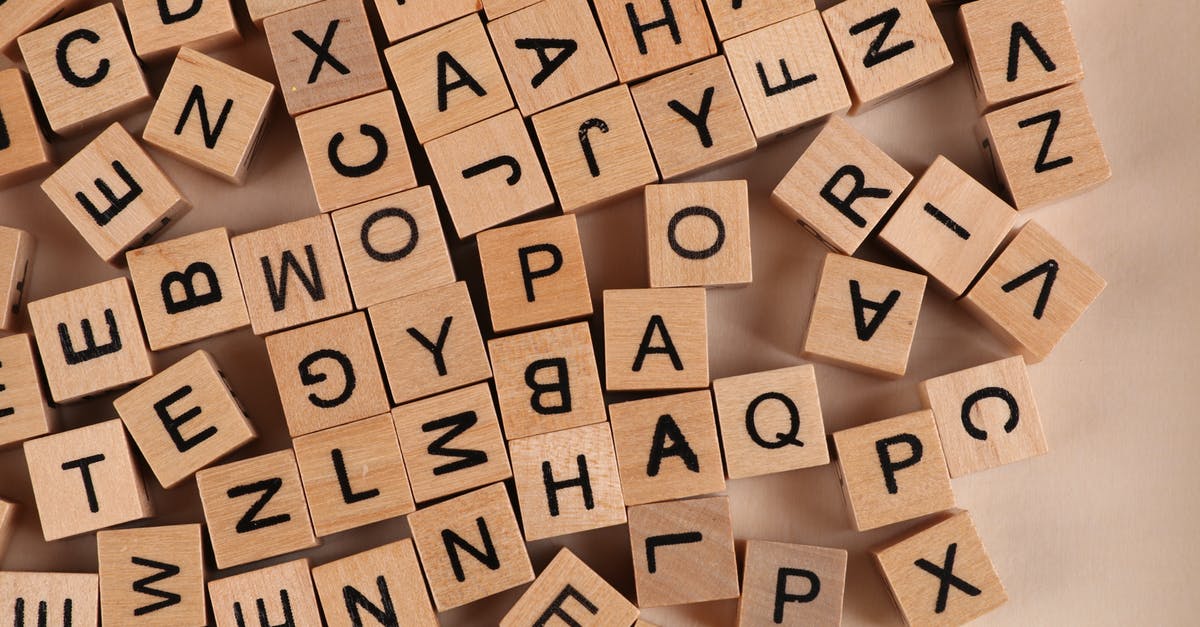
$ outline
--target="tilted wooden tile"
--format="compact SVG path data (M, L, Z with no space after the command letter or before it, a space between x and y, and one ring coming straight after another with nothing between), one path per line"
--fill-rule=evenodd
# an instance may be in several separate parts
M114 419L24 442L24 451L44 537L47 542L152 516L151 507L120 420Z
M768 627L774 625L841 625L848 555L846 550L757 540L750 540L746 542L742 590L738 612L738 627Z
M29 304L30 321L49 389L54 402L63 403L137 382L151 376L152 368L128 281L123 277L37 300Z
M0 499L0 560L2 560L16 529L19 514L21 507L16 503Z
M268 17L311 4L319 0L245 0L247 11L256 28L263 29L263 20Z
M851 105L850 96L827 33L818 13L812 11L728 40L724 45L729 64L740 91L751 124L760 142L821 120L832 114L846 111Z
M0 329L13 330L18 324L18 319L24 307L24 299L28 273L36 247L36 240L30 233L16 228L0 227Z
M456 232L461 239L483 230L550 206L555 200L524 121L516 109L512 110L435 139L425 145L425 150Z
M724 286L748 284L753 280L748 190L746 180L732 180L653 185L645 187L645 218L649 264L650 287Z
M595 0L594 5L618 75L624 84L716 54L717 48L702 0Z
M31 339L28 334L16 334L0 339L0 387L0 432L0 450L28 439L49 434L57 424L54 416L47 404Z
M291 448L202 470L195 476L205 515L206 525L217 567L223 569L317 546L294 454ZM217 608L217 597L213 593L213 606Z
M734 546L729 498L722 496L636 506L628 508L629 528L638 605L643 608L683 604L738 597L739 593L738 571Z
M658 181L658 173L627 85L619 85L600 92L586 96L532 116L532 122L561 207L567 213L593 208L606 202L632 194L646 185Z
M190 477L197 471L253 440L257 434L212 356L200 349L115 400L113 405L161 485L169 489Z
M393 404L398 404L491 378L491 369L475 316L474 308L465 282L458 282L369 307L368 313Z
M123 5L133 44L138 56L144 61L156 61L175 53L184 47L202 51L208 51L240 43L242 39L236 21L230 0L193 0L189 3L172 6L161 0L123 0Z
M901 377L905 372L926 285L925 276L830 252L825 256L802 350L806 357L885 377Z
M143 141L166 151L186 163L236 184L244 183L250 162L266 124L276 88L272 83L186 47L179 52L156 102L143 134Z
M5 601L0 608L0 620L15 625L69 625L73 627L96 627L100 625L98 575L91 573L86 574L41 572L0 572L0 599Z
M839 116L832 116L774 190L771 197L774 205L788 217L799 222L830 249L852 256L869 235L898 201L914 178L909 172Z
M77 0L47 0L43 2L16 2L0 4L0 53L7 56L15 63L19 58L19 51L17 47L17 37L52 19L64 15L67 10L76 8Z
M638 617L639 610L568 549L563 547L500 622L500 627L524 627L549 624L558 620L581 627L598 627L607 625L627 627Z
M706 292L700 288L660 288L653 289L605 290L603 297L605 372L606 390L613 391L691 389L707 387L709 383Z
M1028 363L1036 363L1045 358L1106 287L1106 281L1037 223L1028 222L1004 249L962 301L974 313L986 324L1024 354Z
M513 440L509 445L514 480L526 539L531 541L626 523L625 506L610 426L602 423L585 426Z
M495 20L503 16L523 8L536 4L543 0L482 0L483 9L488 20Z
M415 627L437 627L439 623L431 605L424 578L412 540L407 538L312 568L312 577L324 608L324 615L329 627L355 627L364 624L364 617L369 616L384 624L403 624Z
M723 41L816 9L814 0L760 0L749 2L738 0L704 0L719 40Z
M375 5L387 36L388 42L393 43L478 11L481 0L408 0L400 3L395 0L375 0Z
M8 187L43 176L53 168L53 154L40 128L23 72L16 67L0 71L0 157L0 188ZM1 12L7 5L0 5Z
M322 625L321 617L307 559L300 559L209 582L208 587L213 613L217 627L243 627L247 625Z
M114 123L44 181L41 189L100 257L114 263L125 250L147 244L173 221L178 219L191 208L189 201L120 123Z
M409 516L411 531L438 611L444 611L531 581L534 577L526 548L504 485L497 483L417 511Z
M928 409L840 431L833 434L841 482L851 520L858 531L864 531L938 512L954 507L955 501L943 452L932 412Z
M185 524L122 530L101 531L97 535L101 612L104 625L150 626L171 625L194 627L205 625L207 610L205 584L205 569L202 549L201 524Z
M294 437L361 419L386 413L390 408L365 312L355 312L347 315L311 324L266 337L266 345L289 432Z

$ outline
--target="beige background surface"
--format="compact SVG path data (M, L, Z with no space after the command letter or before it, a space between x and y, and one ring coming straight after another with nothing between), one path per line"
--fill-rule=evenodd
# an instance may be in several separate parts
M954 481L958 503L971 511L1012 600L979 623L991 625L1070 624L1194 624L1198 612L1200 473L1198 400L1200 253L1200 175L1200 74L1192 64L1200 42L1200 6L1194 1L1067 0L1086 69L1085 90L1116 175L1104 188L1031 214L1110 281L1108 289L1049 359L1031 370L1051 449L1048 456ZM803 230L771 210L768 193L813 137L807 130L762 148L750 159L708 174L705 178L749 178L751 190L755 283L747 288L709 293L712 376L717 377L800 363L798 354L822 247ZM862 534L851 531L832 466L729 483L736 536L843 547L851 552L845 607L846 624L898 624L900 618L864 549L902 534L911 523ZM1004 357L1010 352L953 302L930 292L920 318L908 377L888 382L819 364L817 369L827 426L830 432L918 409L917 380ZM197 207L163 236L167 238L223 224L240 233L317 213L294 128L277 101L270 127L242 189L205 176L160 153L154 154ZM914 93L850 121L912 171L919 172L941 152L993 187L995 180L972 138L976 119L964 56L948 12L939 16L958 63L954 72ZM31 230L40 240L28 296L35 299L116 276L121 271L103 265L34 184L0 192L0 223ZM640 200L630 200L584 215L581 224L594 299L606 288L646 286ZM213 351L264 437L238 453L238 458L281 449L289 444L263 343L245 330L198 345ZM4 570L95 570L94 537L43 543L20 449L0 453L0 495L30 505L3 566ZM540 570L562 544L570 547L628 596L634 595L625 526L531 544L535 569ZM320 563L408 534L406 522L395 521L331 538L308 556ZM737 603L728 601L646 612L648 619L667 624L731 625ZM159 524L202 520L193 480L169 492L153 489ZM248 28L246 45L215 55L264 77L274 78L264 38ZM518 590L442 615L447 624L491 624L512 605ZM60 410L67 428L93 423L114 416L109 397ZM470 244L456 245L455 263L482 303L476 255ZM78 150L94 134L55 144L60 160ZM159 369L196 349L197 345L156 355ZM153 89L160 87L168 68L160 63L149 70ZM864 256L899 264L871 244ZM140 135L146 114L125 120Z

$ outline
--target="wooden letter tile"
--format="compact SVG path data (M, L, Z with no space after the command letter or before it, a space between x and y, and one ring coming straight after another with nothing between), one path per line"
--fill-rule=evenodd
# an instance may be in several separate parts
M738 612L738 627L770 627L776 625L841 625L848 555L846 550L757 540L751 540L746 542L742 592Z
M240 43L241 39L230 0L191 0L187 3L168 4L163 0L123 0L126 18L137 55L145 62L157 60L175 53L184 47L205 51Z
M639 610L582 561L567 549L563 548L537 578L500 622L500 627L527 627L531 625L547 625L559 620L579 627L628 626L638 617Z
M534 576L525 545L504 485L498 483L417 511L409 516L411 530L437 609L444 611L532 581Z
M209 582L208 586L213 613L217 627L232 627L280 625L322 625L320 612L315 594L308 559L301 559Z
M480 0L410 0L403 2L392 0L374 0L389 43L393 43L411 36L471 14L479 10Z
M624 84L713 55L717 49L702 0L596 0L594 4L618 75Z
M0 572L0 622L21 626L26 625L69 625L73 627L96 627L100 624L98 575L94 574L27 572Z
M748 190L746 180L699 182L646 186L645 204L650 287L719 286L749 284L753 278L751 254Z
M34 355L32 343L29 334L17 334L0 339L0 395L0 450L28 439L49 434L55 428L55 420L47 404Z
M488 20L495 20L503 16L542 1L543 0L482 0L483 8Z
M702 288L660 288L653 289L605 290L604 295L604 333L606 390L613 391L691 389L707 387L709 383L706 293Z
M0 71L0 127L3 131L3 140L0 144L0 188L4 188L43 176L53 168L53 156L39 126L27 86L24 73L19 68L10 68ZM4 9L11 5L0 5L0 13Z
M629 508L629 529L638 605L643 608L683 604L738 597L739 593L738 571L734 546L729 498L715 497L642 505Z
M739 0L705 0L710 15L720 41L724 41L804 13L815 9L815 0L758 0L750 2Z
M20 508L16 503L11 502L0 499L0 560L2 560L5 552L14 534L17 524L17 518Z
M207 605L204 579L205 573L200 524L103 531L97 534L97 545L102 621L107 625L127 625L132 627L169 625L198 627L206 624Z
M325 618L329 627L359 627L372 617L384 624L402 624L414 627L439 627L425 585L425 581L412 540L407 538L313 568L312 577L323 606Z
M245 0L247 11L255 26L262 30L265 18L311 4L318 0Z
M6 227L0 227L0 309L0 329L13 330L18 324L18 317L24 307L24 293L28 278L28 272L36 246L36 241L32 235L22 230Z
M19 52L17 48L17 37L54 18L63 16L68 10L76 8L77 0L45 0L41 2L10 2L0 3L0 52L15 62L19 60ZM496 0L502 2L513 0Z

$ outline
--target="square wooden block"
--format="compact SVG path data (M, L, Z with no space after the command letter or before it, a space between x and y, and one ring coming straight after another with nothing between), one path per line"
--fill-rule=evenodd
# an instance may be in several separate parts
M387 48L384 52L398 92L420 143L424 143L496 115L514 106L507 84L480 18L476 13L455 21Z
M5 188L43 176L53 168L53 154L40 128L23 72L16 67L0 71L0 122L4 131L4 141L0 143L0 188ZM0 11L8 7L0 4Z
M217 567L224 569L316 546L320 544L314 534L293 450L288 449L202 470L195 476L205 515L205 520ZM214 611L218 609L217 597L213 594Z
M186 47L179 52L156 102L143 134L143 141L170 153L178 159L230 182L240 184L245 181L250 162L266 124L275 89L272 83Z
M606 390L613 391L691 389L707 387L709 383L706 292L701 288L660 288L647 289L605 290L603 297L605 372Z
M52 23L20 37L18 42L50 127L58 134L74 133L92 124L121 117L149 103L151 96L141 68L131 49L122 23L112 3L105 4Z
M930 276L935 283L956 297L964 293L1002 242L1009 234L1017 216L1016 211L984 186L943 156L938 156L912 187L906 197L879 232L879 239Z
M18 520L18 514L21 508L18 504L0 499L0 559L2 559L15 532Z
M368 313L393 404L398 404L485 380L491 377L491 370L466 283L458 282L372 306Z
M385 414L296 438L293 443L316 534L321 537L410 513L415 507L403 459L391 417Z
M491 230L479 234L477 241L493 331L503 332L589 316L593 313L591 297L576 216L563 215Z
M256 28L263 29L263 21L268 17L311 4L318 0L245 0L247 11Z
M729 499L723 496L643 505L628 508L629 528L638 605L643 608L683 604L739 597L739 584Z
M802 351L806 357L885 377L901 377L906 372L909 354L923 298L926 281L925 276L830 252L825 257Z
M0 450L32 438L49 434L56 427L56 421L47 404L37 363L35 359L31 337L27 334L17 334L0 339L0 395Z
M256 432L212 356L201 350L191 354L115 400L113 404L160 484L166 488L174 487L201 469L255 439Z
M122 530L101 531L96 535L102 620L107 625L151 626L170 625L197 627L206 624L207 608L205 586L205 573L200 524L186 524Z
M44 537L47 542L149 517L153 513L120 420L114 419L24 442L24 451Z
M488 383L481 383L396 407L391 414L407 468L413 495L418 503L462 492L511 477L511 469Z
M788 217L799 222L830 249L852 256L901 197L913 179L913 175L839 116L832 116L774 190L771 197L774 205Z
M1072 85L1050 93L989 113L984 117L982 130L986 135L985 145L990 151L1001 180L1017 208L1023 210L1040 206L1093 189L1111 178L1111 168L1080 85Z
M231 241L254 335L262 335L349 312L353 307L335 235L328 215L320 215L233 237Z
M524 541L504 485L498 483L417 511L409 516L411 531L438 611L444 611L532 581L534 577Z
M322 623L307 558L284 563L209 582L208 586L213 613L217 627L243 627L247 625L318 625Z
M159 60L177 52L184 47L196 50L207 51L239 43L242 39L236 21L230 0L193 0L189 3L172 6L161 0L124 0L123 4L134 48L141 59L147 62Z
M266 337L266 345L289 432L294 437L387 412L390 408L365 312L355 312L344 316L311 324Z
M615 83L617 76L603 38L586 0L547 0L542 2L525 2L532 5L497 19L489 11L488 30L518 106L524 116L530 115Z
M1031 222L1026 224L989 267L962 302L986 324L1022 352L1029 363L1036 363L1048 356L1061 339L1106 287L1106 281L1038 224Z
M968 623L1007 602L1008 596L967 511L958 510L942 520L887 546L872 550L876 562L907 624L959 625Z
M711 397L707 389L618 403L609 406L613 436L625 503L635 505L718 492L725 489L725 477L721 462L721 452Z
M0 226L0 329L13 330L18 324L18 318L24 306L24 296L28 273L36 247L36 239L24 230Z
M288 112L293 116L386 89L386 81L362 0L322 0L267 17L262 22L267 38L281 90Z
M954 507L955 501L933 413L928 409L833 433L833 440L837 455L841 482L850 516L856 530L864 531L938 512Z
M510 455L525 537L531 541L626 523L626 515L612 433L608 424L594 424L510 441Z
M122 277L38 300L29 304L30 321L51 395L55 402L64 403L138 382L152 376L152 367L127 279Z
M19 51L17 47L17 37L54 18L64 15L67 10L74 9L78 2L74 0L45 0L41 2L8 2L0 4L0 54L6 55L14 63L19 60Z
M600 92L586 96L532 116L532 122L562 210L568 213L596 207L612 200L632 194L646 185L658 181L658 173L628 87L619 85Z
M716 53L717 49L702 0L595 0L594 6L605 36L618 75L622 83L627 83L698 60Z
M481 0L408 0L400 3L395 0L375 0L375 5L390 44L476 12L480 9Z
M125 250L147 244L173 221L178 219L191 208L190 202L120 123L114 123L44 181L41 189L100 257L110 263L116 262Z
M723 41L816 9L814 0L760 0L749 2L738 0L704 0L719 40Z
M732 180L655 185L645 187L645 218L649 264L649 281L652 288L673 287L745 285L753 281L748 191L746 180Z
M768 627L781 624L798 625L841 625L848 556L847 550L756 540L748 540L746 544L741 597L738 610L738 627Z
M324 609L324 615L329 627L358 627L371 617L385 624L403 624L415 627L438 627L439 623L431 605L424 578L412 540L404 539L312 568L312 576Z
M851 105L849 93L828 35L818 13L812 11L734 38L724 43L725 52L756 136L760 142L847 110Z
M98 575L93 573L0 572L0 600L5 601L0 613L0 620L17 625L61 624L76 627L96 627L100 624Z
M550 206L555 202L523 118L518 111L514 109L435 139L425 145L426 152L456 232L461 239L483 230Z
M500 627L524 627L530 625L545 625L557 619L572 625L602 626L607 625L626 627L638 618L639 610L567 548L563 547L500 622Z

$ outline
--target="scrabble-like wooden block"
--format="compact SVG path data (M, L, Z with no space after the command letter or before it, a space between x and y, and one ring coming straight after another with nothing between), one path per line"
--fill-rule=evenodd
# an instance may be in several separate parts
M884 217L898 201L913 179L909 172L839 116L832 116L774 190L771 197L774 205L788 217L799 222L832 250L852 256Z
M606 421L607 415L590 330L586 321L489 340L488 347L505 435L510 440Z
M151 376L152 368L128 281L123 277L38 300L29 304L30 319L48 386L54 401L63 403L137 382Z
M725 477L721 462L721 452L711 397L707 389L611 404L609 410L624 499L628 506L718 492L725 489Z
M738 611L738 627L767 627L775 625L841 625L848 555L846 550L757 540L748 540L746 544L741 596Z
M500 18L488 23L487 28L522 115L528 116L614 83L617 77L603 39L586 0L546 0Z
M588 209L633 193L646 185L658 181L658 173L628 87L619 85L534 115L532 122L561 207L567 213Z
M820 360L884 377L901 377L905 372L926 285L925 276L830 252L825 256L802 350L807 358Z
M482 0L483 9L488 20L495 20L503 16L542 1L543 0Z
M595 0L594 5L618 75L622 83L627 83L698 60L716 53L717 49L702 0Z
M147 244L163 229L190 209L191 205L174 184L120 123L114 123L43 182L41 189L100 257L114 263L125 250Z
M47 405L29 334L17 334L0 339L0 395L0 449L37 437L49 434L55 427L54 417Z
M534 577L526 548L504 485L497 483L417 511L409 516L411 531L438 611L444 611L531 581Z
M1046 357L1104 289L1107 282L1038 224L1031 222L1026 224L989 267L962 302L986 324L1022 352L1029 363L1037 363Z
M691 389L707 387L709 383L706 293L702 288L661 288L646 289L606 290L603 297L605 372L606 390L613 391Z
M1044 205L1094 188L1111 178L1111 169L1080 85L1072 85L990 113L984 117L982 132L986 134L985 144L990 151L1002 182L1017 208L1023 210Z
M100 624L98 574L27 572L0 572L0 599L5 603L0 608L0 620L15 625L69 625L73 627L96 627Z
M398 2L394 0L374 0L389 43L393 43L411 36L471 14L479 10L481 0L411 0Z
M311 324L267 337L266 345L289 432L294 437L388 412L389 405L366 316L362 311Z
M252 329L257 336L349 312L353 307L335 235L328 215L320 215L233 237L231 243L242 285Z
M6 55L14 62L18 60L17 38L47 21L62 15L77 4L76 0L47 0L40 2L24 2L0 3L0 54Z
M531 541L626 523L625 505L611 430L608 424L594 424L510 441L509 447L525 538Z
M184 162L236 184L245 182L250 162L266 124L275 89L272 83L185 47L179 52L143 132L144 141L168 152Z
M178 525L103 531L96 534L102 621L107 625L152 626L166 625L193 626L205 625L207 610L205 586L205 569L202 549L201 528L199 524Z
M363 624L365 617L372 617L384 624L403 624L415 627L437 627L439 623L431 605L424 578L412 540L407 538L312 568L312 577L323 606L325 619L330 627L356 627Z
M762 141L824 119L832 114L846 111L851 105L851 100L828 35L818 13L812 11L745 34L723 42L726 55L756 137Z
M719 40L723 41L816 9L814 0L760 0L748 2L741 0L704 0Z
M954 625L966 624L1002 605L1008 600L1007 594L986 551L968 512L959 510L941 520L892 544L872 550L876 562L907 624Z
M743 157L756 149L757 142L725 57L717 56L676 70L633 86L631 92L651 146L656 163L664 179L678 178Z
M638 605L643 608L683 604L738 597L739 593L738 572L734 547L729 499L722 496L635 506L628 509L629 529Z
M851 520L858 531L864 531L937 512L954 507L955 501L933 413L927 409L833 433L833 441L837 453L840 478Z
M879 232L879 239L930 276L935 283L956 297L963 294L1010 232L1017 215L1016 211L944 156L938 156L912 187L903 201Z
M391 417L385 414L296 438L294 447L316 534L320 537L403 515L414 511L415 507L403 459Z
M493 331L502 332L588 316L593 310L577 222L575 215L564 215L490 230L479 234L477 240Z
M645 187L645 217L650 285L654 288L668 287L717 286L748 284L753 280L748 190L746 180L732 180L655 185Z
M239 43L241 39L230 0L191 0L186 4L169 5L163 0L124 0L123 4L134 48L141 59L147 62L157 60L175 53L185 47L197 50L207 51Z
M568 549L563 547L500 622L500 627L525 627L531 625L545 625L558 620L572 625L587 626L616 625L627 627L638 617L639 610Z
M148 517L153 513L120 420L114 419L24 442L24 451L44 536L47 542Z
M245 0L247 11L255 26L262 30L264 20L268 17L311 4L318 0Z
M424 146L458 237L465 238L483 230L550 206L555 201L524 121L519 112L514 109L435 139Z
M300 559L209 582L208 587L213 613L217 627L243 627L247 625L322 625L321 617L307 559Z
M36 247L36 239L30 234L22 230L8 227L0 227L0 329L13 330L18 324L18 318L24 307L24 297L28 273Z
M191 354L115 400L113 405L162 487L171 488L193 475L197 471L253 440L256 433L212 356L201 350Z
M475 316L474 308L465 282L458 282L369 307L368 313L393 404L398 404L491 378L491 369Z
M421 503L506 479L512 475L490 389L486 382L395 407L391 414L403 454L415 501Z
M2 559L15 531L17 522L17 517L20 507L15 503L0 499L0 559Z
M262 23L270 48L282 94L288 111L293 116L386 89L386 81L362 0L322 0L264 18Z
M980 110L984 110L1049 90L1081 81L1085 74L1069 21L1065 4L1060 0L984 0L963 5L959 10L959 23L970 61Z
M387 90L297 116L296 123L319 209L326 212L356 204L415 187L417 183L408 152L403 129L392 92Z
M822 11L822 16L847 78L854 103L850 113L856 113L902 93L947 71L954 63L926 0L848 0Z
M291 448L206 469L197 473L196 480L205 515L205 520L217 567L223 569L317 546L294 454ZM210 585L214 608L218 607L218 599Z
M0 189L44 176L53 166L53 156L40 128L25 81L25 74L18 68L0 70L0 141ZM0 4L0 12L7 6Z
M384 53L398 91L419 142L424 143L496 115L513 107L512 98L487 34L478 15L472 14L387 48Z

